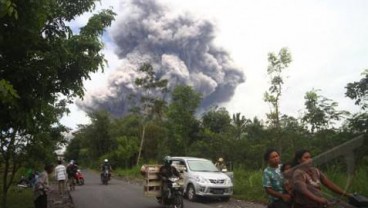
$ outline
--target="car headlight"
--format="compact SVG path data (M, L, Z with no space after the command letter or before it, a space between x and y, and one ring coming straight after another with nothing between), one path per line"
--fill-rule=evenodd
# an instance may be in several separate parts
M195 176L194 178L196 182L201 183L208 183L208 180L201 176Z
M231 185L232 183L231 179L230 178L226 178L228 179L225 179L225 184L227 185Z

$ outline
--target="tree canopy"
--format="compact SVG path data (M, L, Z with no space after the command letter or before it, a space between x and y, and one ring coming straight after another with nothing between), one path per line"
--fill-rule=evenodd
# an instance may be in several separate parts
M48 0L30 1L8 0L2 2L0 14L0 107L0 149L2 158L5 162L5 170L3 180L3 194L2 205L6 208L6 194L16 170L8 174L9 167L19 167L18 153L28 149L34 144L38 143L40 139L45 137L49 140L60 138L52 134L66 130L58 123L61 116L69 110L65 107L75 97L80 97L84 95L83 81L90 78L90 74L104 67L104 55L100 52L103 47L100 37L105 29L114 19L114 13L110 10L104 10L92 16L86 25L81 28L79 34L74 34L66 22L72 20L77 16L94 9L95 1L91 0L76 1L72 0ZM48 148L56 148L56 143Z

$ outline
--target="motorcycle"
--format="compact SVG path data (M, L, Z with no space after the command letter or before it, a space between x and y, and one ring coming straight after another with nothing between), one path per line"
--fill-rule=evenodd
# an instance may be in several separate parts
M107 185L109 180L109 170L104 170L102 174L101 173L101 178L102 184Z
M368 198L362 195L358 194L354 193L356 194L353 194L353 195L349 197L348 202L351 205L356 206L354 207L367 208L368 206Z
M32 186L32 185L28 179L27 179L23 176L21 176L21 178L19 182L17 184L18 187L21 188L31 188Z
M330 208L368 208L368 198L362 195L358 194L353 194L352 196L348 197L348 200L343 200L340 198L333 198L328 200L328 204L323 207Z
M170 177L168 180L168 190L166 194L159 200L159 203L163 205L168 208L182 208L184 207L183 196L183 186L178 182L180 181L179 177Z
M34 173L30 176L26 178L25 176L21 176L21 178L19 182L17 183L17 187L22 188L33 188L36 181L39 175L39 174L40 173L36 172Z
M82 173L80 169L79 168L74 176L75 181L77 185L84 185L84 178Z

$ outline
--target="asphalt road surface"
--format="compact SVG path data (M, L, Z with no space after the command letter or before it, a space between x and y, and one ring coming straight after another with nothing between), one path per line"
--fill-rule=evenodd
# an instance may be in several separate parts
M85 185L81 186L76 186L75 190L71 192L72 199L76 208L115 208L119 207L128 208L159 208L164 206L157 203L156 199L153 197L148 197L144 196L143 190L143 186L141 185L129 183L124 181L112 178L107 185L102 185L98 174L92 171L83 170L83 174L85 179ZM191 202L187 200L184 200L184 208L199 208L222 207L229 207L225 204L229 202Z

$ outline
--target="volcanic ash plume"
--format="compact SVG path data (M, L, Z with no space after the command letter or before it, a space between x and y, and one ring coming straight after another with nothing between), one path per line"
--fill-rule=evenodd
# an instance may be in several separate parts
M208 107L229 101L233 95L236 87L245 80L242 70L235 68L228 53L224 50L215 46L213 42L214 38L214 26L210 21L196 19L189 16L179 16L173 17L167 8L152 0L136 0L126 5L122 15L113 27L111 35L117 47L116 53L122 61L121 66L114 71L109 77L107 89L87 93L83 101L77 103L81 108L87 111L99 109L105 109L117 116L124 115L133 105L129 100L130 96L140 97L143 91L134 84L135 79L142 76L136 70L144 63L152 64L158 77L163 79L167 79L169 90L173 89L176 85L181 84L189 85L202 94L203 101L200 110L204 110Z

